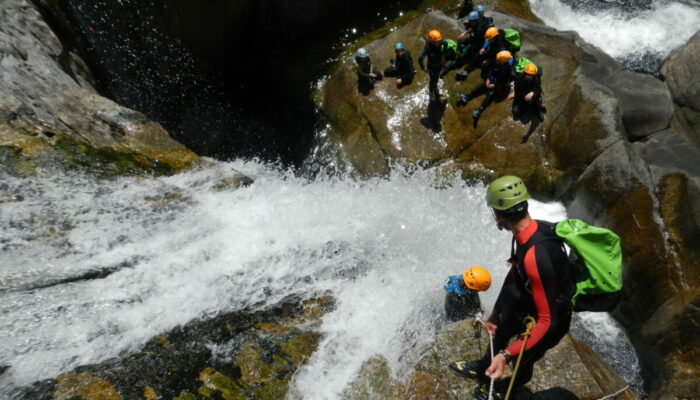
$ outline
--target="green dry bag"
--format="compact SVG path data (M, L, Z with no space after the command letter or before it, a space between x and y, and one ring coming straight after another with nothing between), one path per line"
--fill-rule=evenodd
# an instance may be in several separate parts
M572 250L569 257L570 268L576 284L576 291L572 299L574 311L612 311L619 301L622 287L622 255L619 236L607 229L589 225L580 220L570 219L557 223L555 230L557 236L561 237Z
M512 53L517 52L520 50L521 45L520 32L514 29L504 29L505 36L505 40L508 46L508 50Z
M530 64L535 64L528 59L523 57L520 57L514 67L515 72L519 73L523 73L526 66Z

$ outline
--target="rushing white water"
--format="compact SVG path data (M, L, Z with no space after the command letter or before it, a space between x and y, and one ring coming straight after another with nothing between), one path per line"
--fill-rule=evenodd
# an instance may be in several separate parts
M529 0L534 13L548 25L561 30L575 30L587 41L602 49L614 58L630 60L650 55L660 60L666 57L671 51L684 44L700 27L700 5L676 0L657 0L651 1L650 7L640 10L625 10L623 5L607 7L589 7L573 8L559 0Z
M510 243L508 233L498 231L484 202L484 187L467 187L458 177L445 183L427 171L394 172L390 178L364 181L324 178L309 181L255 162L217 163L208 169L162 178L120 178L104 182L80 175L19 179L4 176L0 188L0 328L0 366L11 367L0 376L0 398L13 388L58 375L79 365L94 363L139 349L145 341L180 324L215 313L271 305L292 294L309 297L329 290L337 300L337 308L323 318L323 340L308 364L296 373L290 396L309 400L335 399L353 379L363 361L381 353L398 376L407 370L431 341L435 326L443 313L444 279L470 265L481 264L492 271L497 289L506 271L504 262ZM216 189L221 179L232 174L233 167L256 180L250 187L237 189ZM534 217L555 220L565 217L562 205L533 202L531 207ZM496 289L481 296L486 309L493 303ZM103 279L87 279L92 271L112 271Z

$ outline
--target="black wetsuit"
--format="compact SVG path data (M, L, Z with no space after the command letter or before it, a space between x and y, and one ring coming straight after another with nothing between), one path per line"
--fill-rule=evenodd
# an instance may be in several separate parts
M506 96L510 89L510 84L513 79L513 69L512 62L515 60L511 59L511 62L503 64L497 63L494 64L489 67L486 80L487 79L494 84L494 88L488 88L484 82L467 94L467 98L471 99L479 96L485 93L485 97L478 110L482 111L491 104L496 96Z
M571 302L575 287L567 265L567 256L560 240L541 240L544 235L538 231L553 230L553 224L541 221L532 220L524 230L514 237L518 248L512 253L511 262L512 266L500 292L489 321L497 325L493 343L495 353L505 348L516 360L522 345L522 338L508 345L509 340L525 331L523 318L528 315L534 318L536 323L527 342L514 385L525 385L532 377L534 363L545 355L547 350L555 346L569 330L572 309ZM481 363L485 371L490 363L490 352L488 350Z
M485 50L484 54L482 56L482 71L487 71L490 66L496 64L496 57L499 52L504 50L508 50L508 43L505 39L505 33L503 29L499 29L499 35L498 35L490 41L489 40L485 40L482 46Z
M391 59L392 66L387 68L384 72L384 76L400 78L402 81L401 85L406 85L411 82L416 72L414 68L412 57L410 51L404 49L402 57L397 55L396 59Z
M422 52L420 53L418 61L421 69L426 69L423 59L427 56L427 71L429 75L429 93L431 97L435 99L439 98L438 83L439 79L456 63L456 52L448 47L446 40L442 40L438 46L427 42Z
M513 117L518 118L528 109L536 113L542 112L542 90L541 83L542 69L538 66L537 72L531 79L527 79L525 73L516 73L514 79L514 95L512 107ZM532 91L534 94L530 102L525 100L525 96Z
M493 22L492 18L482 17L478 20L464 23L466 36L458 42L460 49L460 53L458 59L458 63L465 66L464 70L469 72L479 67L485 58L479 54L479 50L483 47L485 40L484 34L489 27L493 26Z
M368 84L371 88L376 80L382 80L382 73L376 68L374 68L372 63L369 57L362 58L360 57L354 57L357 65L357 72L359 83ZM374 73L377 77L371 77L369 73Z

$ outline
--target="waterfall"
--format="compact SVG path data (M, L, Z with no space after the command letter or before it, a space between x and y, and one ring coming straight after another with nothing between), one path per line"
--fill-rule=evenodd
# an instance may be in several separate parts
M675 49L683 45L700 28L700 7L697 2L678 0L619 0L615 1L589 0L575 2L563 0L530 0L532 11L547 24L560 30L575 30L585 40L600 48L618 61L627 69L657 74L660 61L664 59Z

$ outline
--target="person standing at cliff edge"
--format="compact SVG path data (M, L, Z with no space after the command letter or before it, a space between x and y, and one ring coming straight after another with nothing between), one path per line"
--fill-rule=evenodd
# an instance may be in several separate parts
M572 312L571 299L575 291L574 283L567 266L567 255L560 241L540 240L543 236L541 230L548 229L545 222L533 220L529 215L527 200L531 198L523 181L516 176L504 176L494 181L488 186L486 200L494 215L498 228L510 231L513 235L509 270L490 316L485 324L485 329L494 336L493 344L496 354L492 360L489 351L480 359L467 362L459 361L450 364L450 370L462 377L482 380L482 384L475 389L475 397L480 400L488 400L489 390L488 378L497 379L494 389L495 399L503 399L510 379L500 379L504 374L506 364L519 355L523 342L521 337L508 346L509 340L525 331L524 317L529 316L535 319L535 323L525 347L513 385L514 393L532 379L534 363L545 355L546 351L555 346L569 330Z

